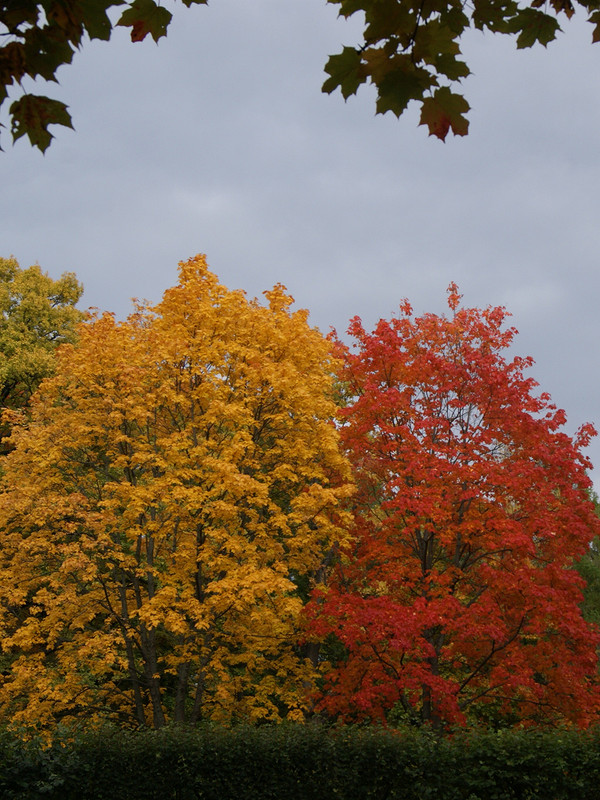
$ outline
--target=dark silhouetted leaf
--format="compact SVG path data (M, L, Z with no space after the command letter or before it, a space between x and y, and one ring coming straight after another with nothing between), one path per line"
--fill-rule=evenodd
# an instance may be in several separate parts
M339 87L345 99L356 92L361 83L363 83L365 79L361 71L361 53L354 48L350 47L344 47L342 53L330 57L326 65L325 70L331 77L325 81L322 87L323 92L330 93Z
M469 105L463 96L451 92L449 88L443 87L435 91L432 97L425 98L422 105L420 124L428 127L430 135L434 135L444 141L450 128L455 135L465 136L468 132L469 123L464 115L469 109Z
M537 42L545 46L551 41L555 39L560 27L555 18L541 11L531 8L525 8L520 11L509 24L509 31L518 34L517 39L517 48L522 49L531 47Z
M165 8L157 5L153 0L135 0L122 15L116 25L132 28L131 35L132 42L142 41L149 33L156 43L161 37L166 36L167 28L173 15Z
M91 39L109 40L112 32L112 23L106 12L110 7L124 4L124 0L80 0L82 21L88 34Z
M49 125L57 124L72 128L71 118L64 103L42 96L27 94L11 104L10 111L12 118L12 133L14 141L27 134L32 145L37 147L44 153L53 137L48 130Z
M408 104L412 100L419 100L430 87L436 83L436 78L425 69L414 66L406 56L396 58L395 62L400 67L389 72L378 84L379 94L376 105L377 113L384 113L391 110L398 117L402 114Z

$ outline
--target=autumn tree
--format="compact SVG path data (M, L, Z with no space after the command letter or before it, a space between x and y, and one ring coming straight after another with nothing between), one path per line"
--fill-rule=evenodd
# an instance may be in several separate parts
M0 258L0 408L14 410L23 409L42 380L54 371L56 348L62 343L74 341L76 325L82 320L84 315L76 306L84 289L72 273L65 273L55 281L37 265L22 269L14 258ZM9 430L5 424L0 430L0 452L6 449L2 440Z
M311 637L330 642L320 705L325 712L344 720L385 718L441 726L473 718L503 724L514 722L587 724L598 719L600 696L595 677L598 632L583 620L580 610L583 581L573 567L599 530L598 518L587 493L589 464L582 451L595 431L585 424L572 439L564 432L565 414L552 405L548 394L536 394L533 378L523 376L532 359L504 357L516 331L504 325L507 314L503 308L471 309L461 307L455 285L449 288L450 317L428 314L415 319L406 301L395 318L380 321L370 334L356 317L350 326L353 348L337 343L345 362L340 376L348 399L340 414L341 438L352 463L358 485L352 543L346 547L328 588L317 591L310 609Z
M517 48L532 47L536 42L545 46L558 35L560 18L569 19L579 6L593 25L592 41L600 40L600 8L595 0L553 0L549 3L537 0L531 2L476 0L469 4L453 0L430 2L406 0L326 0L339 7L341 16L348 18L356 14L364 15L363 41L357 45L344 47L342 52L329 58L325 68L329 76L323 87L327 93L339 88L346 98L355 93L362 84L369 82L377 88L377 113L391 111L399 117L412 100L421 104L421 122L434 135L444 140L449 130L458 135L466 135L468 128L466 116L469 106L463 95L452 90L471 72L461 56L460 39L471 28L515 36ZM116 25L131 27L131 40L137 42L150 35L157 41L166 34L173 14L154 0L71 0L67 3L54 0L0 0L0 33L4 42L0 50L0 106L7 100L10 88L16 84L23 93L9 107L13 141L27 134L31 144L45 152L53 137L49 130L50 125L73 126L65 103L26 91L22 84L28 78L55 81L58 68L70 62L85 38L109 40ZM206 4L207 0L182 0L183 5ZM120 15L113 14L117 7L124 9Z
M307 312L290 310L291 300L281 285L266 293L266 307L220 285L201 256L180 265L180 281L156 307L141 307L122 324L107 313L82 325L77 345L60 348L56 376L44 382L32 402L32 421L15 429L0 501L0 568L1 644L4 661L0 707L5 718L31 725L51 725L59 720L88 722L108 718L120 724L161 726L170 721L301 718L313 669L296 645L302 586L310 585L330 549L345 537L335 510L348 491L335 427L330 344L307 323Z

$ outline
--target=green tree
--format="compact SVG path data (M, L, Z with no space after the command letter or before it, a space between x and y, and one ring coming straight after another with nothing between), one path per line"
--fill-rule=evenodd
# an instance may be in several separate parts
M84 289L73 273L64 273L58 280L54 280L37 265L22 270L15 258L0 258L0 409L21 410L26 406L31 396L42 380L54 372L56 348L63 342L74 342L76 325L84 318L84 313L75 307ZM6 424L0 429L0 440L6 436L8 428ZM0 451L5 448L0 443Z
M579 573L586 581L586 585L583 591L583 600L581 607L583 615L587 622L600 627L600 538L595 538L591 543L587 552L576 564L576 568ZM596 513L600 517L600 500L595 491L591 491L590 495L595 507Z
M581 607L584 618L589 622L597 626L600 625L600 540L596 539L592 543L588 553L577 563L577 570L581 576L585 579L586 585L583 591L584 597Z
M340 15L347 18L357 13L364 14L363 42L331 57L325 66L329 77L322 88L328 93L340 88L345 98L355 93L362 84L369 82L377 88L377 113L391 111L399 117L413 99L421 104L421 123L427 126L431 134L444 140L449 130L458 135L465 135L468 129L467 112L470 106L462 95L451 90L471 72L460 56L460 40L465 31L471 28L513 35L518 48L530 47L538 42L545 46L557 36L560 17L570 18L579 5L594 27L592 41L600 40L600 6L597 0L555 0L524 3L514 0L474 0L469 4L456 0L326 0L340 7ZM157 41L166 34L172 13L151 0L0 0L0 34L4 43L0 50L0 106L7 99L9 87L27 77L55 81L57 68L70 62L84 38L109 40L115 25L130 27L132 42L141 41L149 34ZM50 125L59 124L71 127L71 118L64 103L46 97L25 92L9 108L13 141L27 134L32 144L44 152L51 142ZM125 9L115 24L108 13L118 5ZM206 4L208 0L182 0L183 5Z

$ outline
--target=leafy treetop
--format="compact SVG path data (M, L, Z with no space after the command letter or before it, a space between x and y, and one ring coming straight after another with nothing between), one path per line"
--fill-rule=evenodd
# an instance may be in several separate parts
M31 727L109 719L121 725L161 727L167 722L196 724L200 719L257 721L302 718L306 687L312 685L313 669L296 646L303 589L319 578L326 555L345 536L339 504L352 488L343 481L348 467L337 446L331 344L307 322L307 312L290 310L292 300L280 284L267 293L264 306L222 286L200 256L180 264L180 280L155 307L142 307L121 324L107 313L80 326L77 344L59 349L56 374L43 383L31 402L31 419L12 430L13 451L5 458L0 497L0 715Z
M37 265L22 270L15 258L0 258L0 409L22 410L42 380L53 373L55 366L55 351L59 344L75 341L77 324L83 319L84 313L75 307L84 290L73 273L65 273L55 281ZM4 437L9 430L6 426L0 429L0 434Z
M594 43L600 39L600 0L534 0L528 4L514 0L474 0L469 4L456 0L326 0L339 6L341 16L347 18L357 13L364 14L363 41L329 58L325 68L329 76L322 89L329 93L339 88L345 98L356 93L361 84L371 82L377 89L376 113L391 111L399 117L413 99L421 104L421 124L426 125L430 133L444 140L449 130L458 136L468 132L468 101L454 88L471 70L462 59L459 42L464 32L471 28L516 36L517 48L525 48L540 43L545 46L557 36L560 17L570 18L579 4L594 27L592 37ZM0 34L5 42L0 49L0 105L7 99L9 87L27 77L55 81L58 67L71 62L85 35L93 39L110 39L114 26L108 12L118 5L125 8L115 24L131 28L132 42L142 41L149 34L157 41L166 34L172 13L152 0L1 0L0 5ZM45 152L52 138L49 128L53 123L72 127L67 107L62 102L25 92L9 106L13 140L28 134L31 144ZM181 0L185 5L206 4L208 0Z
M340 719L398 719L437 726L494 719L498 723L574 724L584 726L597 721L600 710L600 687L596 679L598 631L583 620L581 608L583 581L573 567L600 531L600 522L589 496L588 462L582 451L596 431L587 424L572 439L562 430L566 415L551 404L548 394L535 395L535 382L523 374L532 359L503 357L516 331L504 327L506 313L503 308L471 309L461 307L455 285L449 287L450 315L413 318L407 302L398 317L381 321L370 334L356 317L351 326L355 349L338 344L345 363L341 376L347 402L340 414L340 433L359 488L353 500L354 522L351 539L327 588L319 588L309 612L312 637L322 641L328 637L329 656L320 704L325 712Z

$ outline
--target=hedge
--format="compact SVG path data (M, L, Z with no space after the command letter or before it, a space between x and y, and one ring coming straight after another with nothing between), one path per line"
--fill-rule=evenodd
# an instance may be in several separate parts
M0 734L0 799L7 800L184 800L450 800L596 800L600 795L600 732L544 731L461 732L439 739L425 731L398 732L376 728L331 728L313 724L225 728L207 725L194 729L172 728L159 731L130 732L110 729L84 734L57 736L49 747L37 741L25 741L7 732Z

